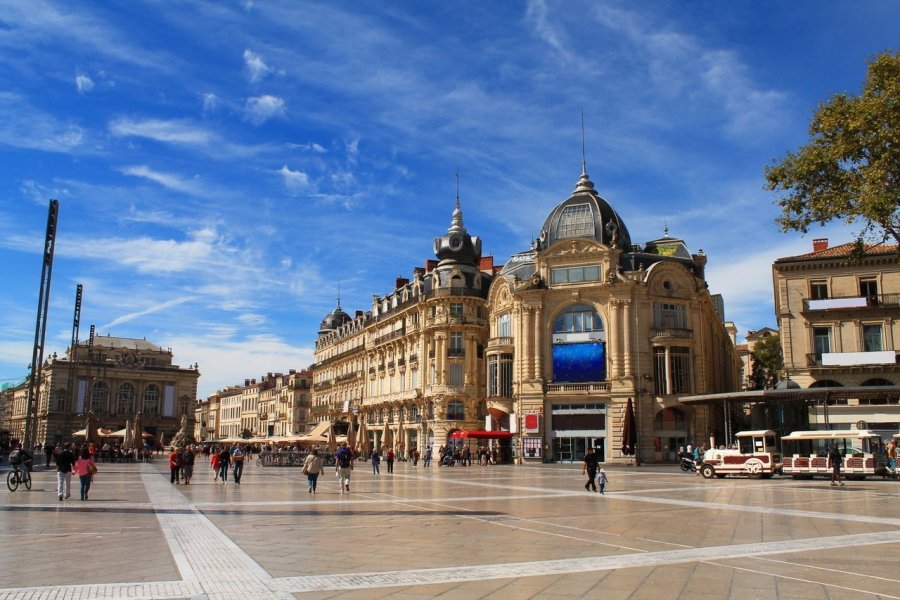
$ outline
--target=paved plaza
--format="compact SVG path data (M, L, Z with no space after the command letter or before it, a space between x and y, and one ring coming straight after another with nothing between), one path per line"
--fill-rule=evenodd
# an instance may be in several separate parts
M606 495L585 492L579 465L556 465L431 468L399 463L394 474L374 476L367 462L356 466L350 493L342 495L331 469L321 476L318 495L311 496L298 469L248 465L241 486L213 484L212 472L198 464L193 484L171 486L166 462L161 456L152 464L101 464L89 501L79 501L76 477L72 500L57 501L54 470L37 469L32 491L1 492L0 599L99 598L207 599L306 598L645 598L649 599L760 598L900 598L900 481L868 480L833 489L826 480L704 480L671 467L607 467L611 482Z

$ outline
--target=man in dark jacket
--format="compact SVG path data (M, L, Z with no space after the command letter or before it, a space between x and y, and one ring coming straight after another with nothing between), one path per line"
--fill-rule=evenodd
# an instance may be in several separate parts
M72 473L76 458L70 448L70 444L65 444L62 450L58 453L56 458L57 472L57 492L59 501L70 498Z

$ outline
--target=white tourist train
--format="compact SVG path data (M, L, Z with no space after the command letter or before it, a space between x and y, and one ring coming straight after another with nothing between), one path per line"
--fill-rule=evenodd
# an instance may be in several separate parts
M771 430L757 430L736 433L737 448L713 449L705 452L698 467L702 476L707 479L715 477L723 478L727 475L740 475L755 478L769 478L780 471L782 467L781 455L777 447L777 433Z
M880 435L868 430L819 430L817 431L794 431L790 435L782 437L782 447L784 452L783 473L796 479L811 478L816 475L831 476L832 466L828 454L829 447L836 444L842 457L841 474L852 479L863 479L868 476L885 475L887 461Z

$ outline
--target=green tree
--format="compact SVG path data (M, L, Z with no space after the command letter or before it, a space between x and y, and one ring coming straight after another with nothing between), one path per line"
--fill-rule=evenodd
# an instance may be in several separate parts
M783 357L779 335L772 335L761 339L755 344L751 354L751 373L749 382L754 390L770 389L774 388L778 381L778 372L783 366Z
M869 60L866 78L861 95L837 94L818 106L809 128L810 142L765 169L766 189L782 194L777 203L783 211L776 221L782 230L806 232L812 223L824 224L836 219L863 225L857 236L857 246L861 251L865 240L884 242L891 237L900 246L900 53L883 52Z

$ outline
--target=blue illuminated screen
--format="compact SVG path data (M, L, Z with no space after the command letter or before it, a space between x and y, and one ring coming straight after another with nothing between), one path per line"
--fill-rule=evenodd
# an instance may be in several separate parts
M553 358L554 381L561 382L586 382L605 381L605 342L590 342L588 343L554 344L552 348Z

